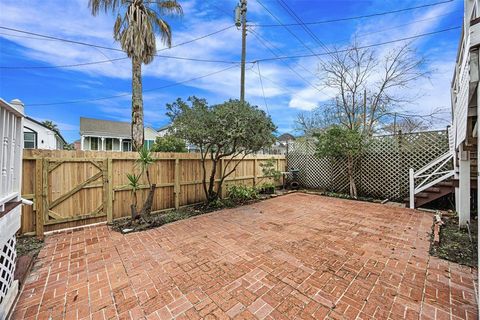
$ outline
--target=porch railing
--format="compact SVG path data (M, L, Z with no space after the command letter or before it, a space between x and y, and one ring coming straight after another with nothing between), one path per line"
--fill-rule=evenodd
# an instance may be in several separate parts
M14 276L16 260L16 239L15 235L20 227L22 198L21 197L22 163L23 139L23 127L24 109L23 104L18 100L14 100L10 104L0 99L0 213L0 319L6 319L18 291L18 281L14 280Z
M409 207L414 210L415 207L415 195L455 175L452 164L453 158L453 153L449 150L448 152L437 158L432 161L417 171L412 168L409 171Z

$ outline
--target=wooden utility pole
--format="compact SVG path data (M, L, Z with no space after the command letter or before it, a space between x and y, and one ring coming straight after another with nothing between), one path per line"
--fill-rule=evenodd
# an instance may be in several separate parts
M235 18L236 26L242 28L242 42L241 65L241 78L240 101L243 102L245 101L245 74L246 52L246 40L247 30L246 28L247 0L241 0L235 11Z

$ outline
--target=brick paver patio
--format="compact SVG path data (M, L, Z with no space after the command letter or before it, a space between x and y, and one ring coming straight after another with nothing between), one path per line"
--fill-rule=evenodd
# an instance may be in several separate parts
M171 224L153 230L125 235L110 231L105 225L49 236L27 281L16 308L14 319L221 319L324 319L476 319L475 270L428 256L432 214L381 205L297 193L234 209L224 210Z

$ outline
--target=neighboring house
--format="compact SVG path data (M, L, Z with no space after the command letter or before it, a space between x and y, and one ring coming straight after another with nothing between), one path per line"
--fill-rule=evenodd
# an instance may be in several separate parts
M131 126L130 122L123 122L88 118L80 117L80 150L87 150L110 151L132 151ZM148 126L144 130L145 145L149 148L154 144L156 136L159 136L158 132Z
M283 133L285 134L280 135L275 142L270 148L266 148L259 152L259 154L269 154L280 155L284 155L288 154L289 148L294 144L295 138L294 136L288 133Z
M81 150L81 141L79 140L75 140L73 143L74 150Z
M60 133L59 131L53 130L49 128L40 122L32 118L27 116L24 120L24 128L23 132L24 138L24 149L35 149L58 150L62 150L67 143Z
M479 76L480 18L480 0L465 0L463 26L451 88L452 108L452 125L449 131L450 149L453 156L455 181L457 181L455 192L456 206L461 225L465 225L470 220L471 188L478 188L478 164L474 165L471 159L478 159L478 146L480 138L477 117L480 104L480 95L478 91Z
M158 134L158 136L162 136L161 137L168 135L171 127L171 124L167 124L169 125L166 125L162 127L157 130Z

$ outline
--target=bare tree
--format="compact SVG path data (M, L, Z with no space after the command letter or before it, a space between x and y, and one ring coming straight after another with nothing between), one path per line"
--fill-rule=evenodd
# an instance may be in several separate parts
M360 48L356 43L344 50L335 50L330 55L330 59L320 63L320 71L324 79L324 86L336 92L333 102L326 106L328 116L334 118L334 122L352 130L359 130L362 134L371 135L380 125L384 116L391 112L392 108L411 101L407 95L401 95L401 90L407 88L416 81L429 75L429 71L425 67L426 59L417 56L415 50L411 48L410 44L406 44L391 51L382 57L378 57L373 48Z
M412 117L404 117L393 122L389 123L383 127L383 131L390 134L395 134L399 132L406 133L411 133L426 130L431 126L427 123L421 119Z
M425 59L417 56L416 52L407 44L388 52L384 57L379 57L373 48L361 48L355 43L344 50L334 50L329 54L330 59L321 62L319 68L325 87L335 92L335 96L330 103L321 106L321 110L316 110L310 115L298 115L297 124L305 133L313 132L318 139L317 154L325 156L332 155L332 151L340 146L341 152L334 153L346 158L347 171L350 188L350 195L356 198L357 192L354 177L355 160L361 153L374 132L382 128L382 122L387 120L393 108L410 101L407 95L400 92L416 81L429 75L425 67ZM344 150L353 151L345 155Z

